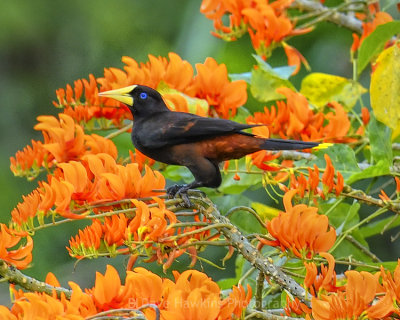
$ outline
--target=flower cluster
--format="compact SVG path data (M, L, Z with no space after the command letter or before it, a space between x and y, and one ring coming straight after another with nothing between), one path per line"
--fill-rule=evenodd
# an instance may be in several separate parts
M400 315L399 300L400 302L400 259L393 274L393 275L382 267L380 271L374 274L369 272L351 270L344 272L345 276L340 280L341 286L336 285L337 277L334 270L335 266L335 262L334 257L327 252L319 254L328 261L328 267L321 263L321 271L319 274L315 262L304 263L307 271L304 286L312 294L312 309L308 308L305 304L296 299L291 301L288 296L285 311L287 316L297 315L301 315L307 319L312 315L313 319L320 320L351 319L358 319L362 318L375 319L385 319L391 316Z
M106 153L114 159L117 157L117 149L112 141L96 134L85 134L83 129L80 125L76 124L71 116L60 113L58 119L52 116L38 116L39 123L35 126L35 130L39 130L43 133L44 142L32 141L32 146L26 146L23 151L18 151L15 156L10 158L11 166L11 171L18 176L25 176L31 179L35 178L39 173L41 168L53 168L57 164L74 160L79 160L86 155L91 154Z
M23 199L12 212L12 221L20 227L32 226L33 219L36 215L40 222L45 215L56 214L65 218L76 219L84 218L87 214L85 206L100 202L104 202L124 199L146 197L157 195L152 189L162 189L165 185L165 178L158 172L146 167L143 176L140 172L137 164L131 163L124 166L117 164L113 157L105 153L83 155L80 161L73 161L58 164L53 174L48 176L48 182L39 182L39 187Z
M322 140L332 142L344 142L346 135L348 135L350 128L350 121L348 115L343 106L336 102L332 102L329 106L329 112L325 113L321 110L312 110L307 100L303 95L288 88L280 88L277 91L286 97L287 101L277 101L275 106L270 108L265 107L263 112L255 112L254 115L247 118L247 123L260 123L267 126L271 135L275 135L284 138L289 138L307 141L315 141Z
M287 101L277 101L276 106L264 107L264 112L256 112L245 120L249 124L265 124L264 134L260 134L260 128L254 128L253 131L256 135L266 137L275 136L285 139L290 139L310 141L345 142L350 141L346 137L351 129L350 120L347 113L341 104L333 102L328 105L328 112L324 113L323 110L315 110L311 109L307 100L303 95L288 88L280 88L277 91L286 97ZM263 150L250 155L254 165L263 170L277 170L277 167L272 167L266 163L278 157L271 156L270 152ZM368 123L368 112L365 108L363 119Z
M147 319L156 319L156 313L154 309L145 305L151 304L159 310L161 319L166 320L193 319L222 320L239 319L250 300L252 292L250 286L247 287L247 294L241 285L233 287L231 293L225 298L221 298L221 293L217 284L204 273L192 270L186 271L182 273L174 272L174 281L159 276L143 268L137 268L133 271L127 271L124 285L116 271L112 266L108 266L105 274L96 273L96 279L94 287L83 291L77 284L70 282L72 293L70 300L63 295L59 298L39 293L27 293L13 289L16 300L11 310L5 307L0 307L0 316L4 319L19 319L23 317L33 319L39 317L49 319L84 319L103 311L113 310L115 316L115 309L122 309L118 315L123 316L128 309L131 316L134 311L144 307L141 311ZM60 286L54 276L49 276L47 281L56 286Z
M25 269L29 265L32 260L32 256L33 242L32 238L24 232L19 232L15 230L8 228L5 224L0 224L0 259L1 259L13 265L19 269ZM22 239L26 239L26 244L24 245L20 244L18 248L14 247L20 243Z
M346 271L345 274L347 282L339 291L331 292L329 291L316 297L312 297L312 315L315 320L336 319L346 319L364 317L370 319L382 319L391 316L400 315L400 310L399 306L400 298L400 261L399 261L393 274L385 270L381 266L381 271L375 274L364 271L359 272L354 270Z
M208 0L203 0L201 6L200 11L208 18L213 20L215 30L214 35L223 39L230 41L236 40L248 31L254 48L259 55L265 58L270 56L274 48L282 44L289 59L289 65L296 65L298 71L300 66L300 62L305 60L301 54L296 50L283 42L290 37L310 32L312 28L302 29L296 29L294 23L287 15L287 10L293 1L289 0L264 1L260 0L253 1L247 0L233 0L235 1L221 0L216 1ZM226 15L229 17L229 25L225 25L223 21Z
M129 270L135 262L138 256L147 256L147 262L157 261L159 264L163 264L164 271L170 267L174 260L180 256L186 253L190 255L192 259L191 265L194 265L197 259L196 245L196 241L206 240L211 241L216 236L211 234L210 230L202 230L197 227L191 226L183 228L174 227L174 224L179 222L175 214L166 208L164 202L157 198L154 198L158 206L150 206L141 201L136 200L132 200L134 208L126 210L126 213L115 214L110 217L106 217L103 219L94 219L91 225L80 231L76 236L71 238L68 250L71 256L79 259L97 257L102 254L112 255L125 254L130 254L131 258L128 266ZM197 215L194 220L199 220Z
M292 174L290 182L289 189L298 190L300 196L304 197L305 191L312 195L319 195L323 199L325 199L327 194L331 192L335 189L335 195L339 196L343 189L344 185L344 179L342 175L339 171L336 171L337 178L335 180L335 170L333 166L332 162L329 156L326 153L324 156L326 163L326 167L322 177L320 177L318 168L315 164L313 168L308 168L308 180L302 173L297 177ZM322 190L319 186L322 181L323 188ZM283 185L282 189L288 190L288 188Z
M196 64L197 73L194 77L194 69L187 61L183 60L175 53L169 53L168 58L149 56L149 62L140 64L130 57L123 57L122 61L126 64L123 70L115 68L105 69L103 77L96 79L91 75L89 80L76 80L73 88L69 85L64 89L60 89L56 91L58 100L54 105L64 108L64 112L80 122L86 122L94 118L101 118L112 119L113 123L117 125L121 123L123 119L132 118L129 110L121 103L111 99L105 99L101 102L98 96L98 91L105 91L135 84L145 85L159 90L164 96L169 106L173 109L179 111L190 111L206 116L208 108L210 113L216 112L219 116L227 118L235 115L237 109L247 101L246 83L242 80L229 82L226 65L217 63L213 58L207 58L204 64ZM98 90L96 83L100 84L100 90Z
M318 208L314 207L310 207L304 204L292 205L291 200L298 190L290 190L285 195L283 200L285 211L278 214L278 216L267 222L267 228L270 234L275 240L260 239L260 245L266 245L278 247L283 251L289 250L294 255L300 258L311 258L315 254L328 251L333 245L336 239L336 233L334 228L329 226L328 216L317 214Z

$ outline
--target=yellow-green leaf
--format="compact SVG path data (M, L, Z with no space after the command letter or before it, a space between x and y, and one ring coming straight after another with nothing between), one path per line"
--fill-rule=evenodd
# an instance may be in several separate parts
M314 105L321 108L331 101L336 101L340 103L348 109L353 108L360 96L367 91L366 89L357 82L343 77L321 73L312 73L305 77L302 82L300 92Z
M166 83L162 81L158 84L157 90L162 94L177 94L181 96L187 101L188 111L192 113L197 113L197 108L199 107L203 110L205 114L208 114L209 108L209 106L206 100L189 96L175 89L169 87ZM172 101L168 101L172 107L174 107L174 103Z
M263 220L270 220L275 217L278 216L279 210L273 207L268 206L264 204L257 202L253 202L252 201L251 206L258 214L262 219Z
M400 120L400 56L400 50L397 45L394 45L381 52L376 61L375 68L371 78L370 92L371 106L377 119L395 131L392 138L399 134Z

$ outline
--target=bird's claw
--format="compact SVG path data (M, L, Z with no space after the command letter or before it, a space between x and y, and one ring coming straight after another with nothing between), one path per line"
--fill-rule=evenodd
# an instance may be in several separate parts
M168 187L166 192L168 196L170 199L175 198L179 196L183 201L184 205L184 207L188 208L192 207L192 204L189 198L188 193L189 187L188 189L187 185L174 185L170 187Z

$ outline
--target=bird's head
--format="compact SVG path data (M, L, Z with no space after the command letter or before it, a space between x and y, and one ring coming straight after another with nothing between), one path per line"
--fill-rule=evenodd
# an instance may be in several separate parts
M134 116L137 115L147 115L158 112L165 111L169 110L165 104L159 92L149 87L140 85L133 85L131 86L125 87L118 89L103 92L99 93L99 96L114 99L123 103L128 106Z

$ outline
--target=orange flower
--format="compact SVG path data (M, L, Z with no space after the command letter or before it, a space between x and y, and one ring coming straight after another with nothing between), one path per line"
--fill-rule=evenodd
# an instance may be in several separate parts
M328 292L336 292L342 289L342 287L336 287L336 274L334 270L335 266L335 262L334 257L330 254L326 252L320 252L320 255L326 259L328 263L328 269L325 265L321 264L320 268L321 272L318 275L317 267L314 262L309 262L311 263L304 262L306 269L306 277L304 281L304 285L310 292L314 296L319 296L320 290L324 290Z
M297 297L293 300L290 299L289 295L287 295L286 298L286 307L284 308L285 312L285 313L288 317L292 316L292 313L295 313L295 315L311 314L311 309L301 302Z
M228 298L221 300L219 286L202 272L191 270L181 273L174 272L175 281L163 278L143 268L137 268L133 271L127 271L124 284L115 268L108 265L104 275L96 271L96 278L94 287L83 291L77 284L70 282L72 293L70 300L66 299L64 295L59 298L55 295L50 296L43 293L29 293L13 289L16 300L10 311L7 307L0 307L0 315L2 319L20 319L29 317L31 319L83 319L111 309L126 309L135 310L146 304L154 304L159 308L162 320L199 319L222 320L239 319L244 309L248 304L251 297L251 290L249 286L247 295L242 287L234 287ZM149 308L141 310L145 315L146 319L155 319L156 315L154 309ZM52 284L59 283L52 275Z
M280 157L281 154L279 152L274 154L265 150L260 150L262 151L259 151L249 155L249 156L252 160L253 165L254 165L263 170L268 171L278 171L281 167L275 164L277 163L270 164L266 164Z
M102 223L95 219L91 226L87 227L70 240L70 248L67 248L71 256L79 258L97 256L101 250L105 250L112 255L119 254L145 254L151 259L156 258L159 263L163 263L166 258L164 265L168 263L169 253L174 248L187 242L193 242L194 237L181 238L179 242L167 239L176 233L176 229L169 227L178 221L174 213L166 209L164 202L157 198L153 198L159 206L150 208L143 201L132 200L132 204L136 207L134 217L130 218L122 213L105 218ZM184 253L187 249L174 252L175 258ZM137 246L137 241L145 241L144 246Z
M145 304L155 304L161 308L162 301L164 288L163 287L163 283L165 280L150 271L140 267L133 270L135 271L127 271L126 276L124 291L125 295L129 296L128 305L131 308L137 308ZM153 318L154 316L152 312L147 312L149 318Z
M93 135L91 136L85 135L82 127L74 123L74 121L70 116L63 114L59 114L59 122L54 116L39 116L38 119L40 123L35 126L35 130L41 130L44 136L45 142L43 146L54 158L58 162L66 162L70 160L78 159L85 154L95 154L101 152L107 152L116 159L117 151L115 145L109 140L97 135Z
M331 112L327 113L325 117L330 122L323 128L323 136L332 140L336 139L336 141L343 141L343 139L346 135L350 128L350 121L347 114L342 105L334 101L330 102L330 106L334 108L335 112Z
M17 320L17 317L14 315L12 313L8 308L4 306L0 306L0 318L6 320Z
M165 185L165 178L157 171L152 171L149 167L145 166L145 173L142 175L139 170L137 164L130 163L125 166L120 165L116 163L113 157L108 154L100 153L95 155L91 154L84 156L81 162L73 161L66 163L60 163L54 172L54 176L49 176L49 181L39 183L39 187L32 192L29 196L23 198L23 202L17 205L17 208L12 211L13 222L19 225L25 224L30 219L38 214L42 215L46 215L50 212L56 213L66 218L77 219L81 219L84 215L73 212L74 208L78 211L82 205L108 201L152 196L158 194L152 189L163 189Z
M73 237L69 241L69 246L67 249L70 255L75 257L79 259L87 255L97 256L97 251L100 246L102 236L103 238L103 233L102 226L99 220L93 220L92 225L86 227L82 230L79 231L77 236Z
M235 315L239 319L242 315L243 311L248 305L251 299L252 291L250 285L247 285L247 295L241 284L239 284L239 287L233 286L231 294L227 298L222 301L221 308L219 315L219 318L226 319L230 319L231 315Z
M277 104L269 109L265 107L263 112L255 112L254 115L247 118L247 123L252 123L265 124L272 135L276 135L282 138L291 138L306 141L328 139L331 141L343 142L345 137L350 129L350 120L342 105L333 102L329 105L334 108L335 112L323 113L322 110L316 111L311 110L307 100L304 96L287 88L281 88L276 91L286 96L287 102L277 101Z
M21 225L29 220L33 219L38 211L40 200L40 194L37 189L33 191L33 192L26 196L22 196L23 201L17 204L17 207L13 209L11 213L12 219L17 225Z
M372 22L365 22L362 24L363 32L360 38L357 34L353 33L353 43L351 49L352 53L356 51L360 46L364 39L375 30L377 26L391 21L394 19L387 13L385 12L377 12Z
M329 295L322 295L321 298L312 297L312 314L315 320L352 319L357 319L361 316L364 315L374 299L379 287L379 284L376 277L370 273L363 271L359 272L352 270L345 272L347 279L347 284L344 291ZM382 313L375 318L367 317L370 319L380 319L387 313Z
M195 77L192 85L187 91L198 98L206 99L209 105L215 108L216 113L224 118L228 118L233 116L236 114L237 108L244 104L247 99L247 85L245 81L241 80L230 82L228 78L227 67L223 64L219 65L214 59L210 57L206 59L204 64L196 64L197 75Z
M156 161L146 156L138 150L136 148L135 152L132 152L130 149L129 152L130 158L132 163L137 163L138 165L139 170L141 173L145 165L148 165L150 168L155 162Z
M300 71L301 63L303 63L308 71L309 69L310 71L310 67L307 61L303 55L296 49L295 48L284 43L283 42L283 47L285 51L286 55L288 59L288 65L291 66L296 66L296 69L293 71L292 76L296 74Z
M335 183L334 175L335 177L335 170L329 156L325 153L326 166L325 171L321 179L319 176L319 169L314 163L314 168L308 168L308 180L301 172L297 177L292 174L290 180L289 188L285 187L281 188L286 191L290 189L298 191L299 194L303 199L306 191L313 195L319 195L323 199L325 199L328 193L335 189L335 195L339 196L343 189L344 185L344 179L341 173L337 171L336 174L337 178ZM324 187L322 191L319 186L321 181ZM317 198L312 198L316 203Z
M102 273L96 272L96 276L95 285L92 289L86 291L86 293L91 295L96 305L98 311L121 308L121 307L125 306L129 298L128 296L124 294L124 288L121 284L121 281L118 273L113 266L107 265L107 269L103 277Z
M34 128L41 131L44 137L44 143L32 141L32 147L27 147L22 151L17 152L16 157L10 159L11 163L11 170L17 175L24 175L35 178L39 172L39 167L53 167L55 163L60 163L78 159L87 154L107 153L115 159L117 156L117 149L113 142L110 140L95 134L88 135L84 134L83 128L74 122L73 118L65 114L59 114L59 120L52 116L38 116L39 123Z
M89 80L84 79L75 81L73 89L70 85L66 85L66 89L61 88L56 90L57 102L53 101L53 104L57 107L64 108L64 113L75 119L79 123L85 123L94 118L103 118L110 119L116 125L120 125L122 120L130 116L129 110L125 107L120 107L116 108L112 105L103 107L100 106L100 98L98 95L99 91L97 85L97 80L93 75L89 75ZM83 92L86 94L82 97Z
M400 178L398 177L394 177L396 185L396 193L400 193Z
M382 201L386 202L391 201L391 200L388 195L387 195L383 189L382 189L379 195L379 197Z
M63 294L59 299L56 295L49 295L42 293L35 293L12 289L15 298L15 302L11 309L11 317L7 318L3 317L5 310L0 308L0 315L2 319L66 319L83 320L88 316L96 314L97 311L91 296L82 292L81 288L76 284L72 282L68 282L72 289L72 294L70 300L67 300ZM54 276L52 285L59 281ZM47 282L48 277L46 277Z
M394 271L393 277L389 271L385 271L383 267L381 266L380 276L382 280L382 285L384 289L385 295L379 299L379 301L370 307L368 309L368 316L375 318L383 318L392 314L400 315L400 310L399 306L400 300L400 260L398 260L398 263Z
M370 114L368 108L364 107L361 108L362 121L365 127L369 122L370 120Z
M235 115L237 109L247 101L246 83L242 80L229 82L226 66L222 64L218 65L214 59L210 58L206 59L205 63L196 65L198 74L193 78L194 71L192 66L176 54L171 52L168 56L169 60L164 57L155 57L149 54L149 61L145 63L138 63L130 57L123 57L122 60L125 64L124 70L113 68L105 69L103 77L97 79L90 75L89 81L84 79L75 81L73 89L69 84L65 89L60 89L56 91L58 102L54 102L55 106L64 108L64 113L79 123L88 121L94 118L104 118L112 120L114 125L121 126L124 119L132 117L130 111L124 104L112 99L103 99L101 105L98 95L98 90L96 82L101 85L101 91L105 91L135 84L145 85L158 90L164 95L169 106L173 105L173 110L188 112L191 105L190 111L205 116L206 112L204 104L199 105L198 101L190 98L205 99L215 110L218 115L226 118Z
M330 157L326 154L324 154L324 157L326 162L326 166L325 171L322 177L322 183L326 186L328 187L327 192L331 192L334 186L334 180L333 182L334 172L334 168L331 161Z
M249 286L247 296L242 287L238 288L234 287L233 291L229 297L222 301L219 296L220 292L218 285L214 282L206 274L193 270L189 270L180 274L174 270L175 283L165 279L163 285L165 291L164 304L168 312L172 312L173 315L164 314L161 310L161 314L166 320L173 319L181 319L173 316L175 314L184 315L183 319L208 319L212 320L217 319L232 319L233 314L237 318L239 318L243 310L247 305L251 297L251 291Z
M38 141L32 140L32 146L26 146L22 151L18 151L14 157L10 157L10 168L14 175L19 176L26 176L30 180L35 178L39 173L41 167L42 167L48 153L43 146L42 142Z
M249 33L253 46L257 53L264 58L269 57L273 49L282 44L285 39L292 36L310 32L313 28L301 29L295 29L294 23L287 17L286 11L294 0L278 0L271 3L260 0L251 1L247 0L237 0L233 1L223 0L215 1L203 0L200 10L206 17L213 20L215 30L214 35L221 38L232 42L247 32ZM300 60L304 60L300 53L294 50L286 50L290 64L300 65ZM229 25L224 24L226 14L229 18Z
M10 229L4 224L0 224L0 258L19 269L24 269L31 263L32 259L33 240L29 235ZM26 245L20 245L17 249L12 249L24 238L26 238Z
M282 251L289 250L296 256L300 258L307 257L311 257L316 253L328 251L333 245L336 239L335 229L331 226L327 232L329 225L328 218L324 215L318 215L316 207L308 207L303 204L293 206L291 200L298 190L290 190L283 197L285 212L280 212L278 216L267 222L267 228L269 232L276 240L271 241L259 239L262 244L280 247Z

